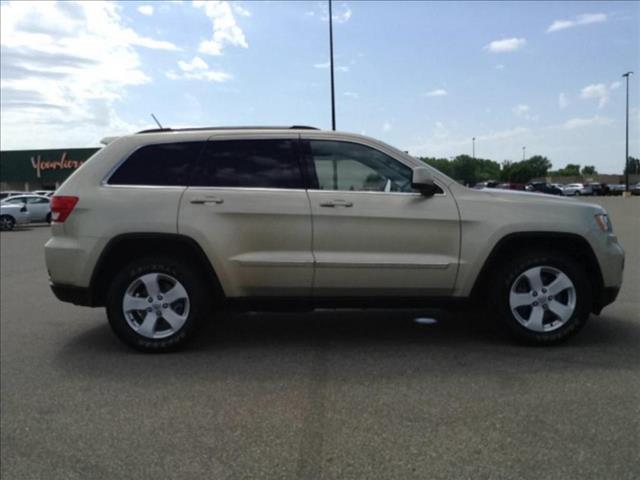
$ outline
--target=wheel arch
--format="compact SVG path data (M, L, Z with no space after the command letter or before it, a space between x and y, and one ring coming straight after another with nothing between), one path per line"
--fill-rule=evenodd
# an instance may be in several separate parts
M137 258L156 254L167 255L187 261L195 267L211 287L212 291L215 295L223 295L223 289L216 273L211 263L201 247L193 238L178 234L156 233L134 233L119 235L111 239L104 248L97 262L91 277L89 292L91 306L105 306L106 293L110 281L124 265Z
M470 297L475 303L481 303L484 294L491 283L489 280L492 273L503 264L524 248L529 249L543 249L547 251L564 253L581 263L585 268L592 287L593 296L592 311L597 314L601 309L599 299L604 287L603 278L598 260L591 246L585 238L577 234L556 232L519 232L506 235L497 242L486 259L474 283Z

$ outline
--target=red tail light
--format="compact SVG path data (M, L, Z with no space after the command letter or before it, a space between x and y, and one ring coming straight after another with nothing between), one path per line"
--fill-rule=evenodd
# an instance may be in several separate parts
M61 223L64 222L71 213L79 200L79 197L73 196L53 196L51 202L51 213L52 221Z

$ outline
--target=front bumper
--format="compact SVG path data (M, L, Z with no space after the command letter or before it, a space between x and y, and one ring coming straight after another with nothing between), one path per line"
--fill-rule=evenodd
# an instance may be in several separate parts
M599 298L594 298L594 303L592 308L592 312L599 315L603 308L610 304L614 302L617 297L619 293L620 287L604 287L600 293Z

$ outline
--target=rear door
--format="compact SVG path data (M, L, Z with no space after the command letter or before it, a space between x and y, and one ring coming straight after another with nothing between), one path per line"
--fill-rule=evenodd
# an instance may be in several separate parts
M279 137L267 136L210 138L199 160L195 174L181 200L178 228L180 232L197 240L210 259L228 297L253 296L310 296L313 273L313 259L311 249L312 234L310 208L298 156L298 135L284 133Z
M314 282L314 295L319 297L334 296L443 296L451 294L457 272L459 251L459 217L455 201L443 185L439 193L431 197L425 197L411 189L412 168L398 159L371 146L347 141L316 140L312 139L301 142L307 167L311 170L312 183L309 193L313 219L313 251L316 263Z

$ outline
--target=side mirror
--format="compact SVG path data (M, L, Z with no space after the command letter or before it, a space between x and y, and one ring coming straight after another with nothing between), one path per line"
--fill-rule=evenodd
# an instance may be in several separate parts
M438 190L438 186L434 182L433 176L428 168L424 167L417 167L413 169L412 182L412 188L419 191L422 195L427 196L433 196Z

